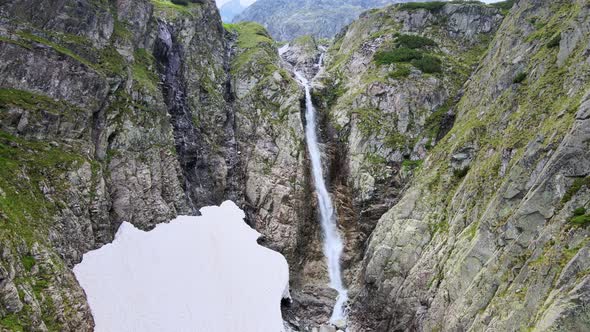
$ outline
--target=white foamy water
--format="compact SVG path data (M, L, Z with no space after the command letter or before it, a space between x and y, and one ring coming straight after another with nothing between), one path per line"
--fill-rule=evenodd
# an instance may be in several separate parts
M316 111L312 101L310 83L300 72L294 71L295 75L305 89L306 105L306 126L305 130L307 145L309 151L312 167L312 173L319 205L321 226L324 237L323 250L326 257L330 282L330 287L334 289L338 292L338 296L330 321L334 323L340 320L346 320L346 315L344 307L348 299L347 292L342 280L340 261L343 250L343 242L340 236L337 226L337 222L332 201L324 180L320 149L318 144L316 122ZM320 71L324 54L322 54L318 64Z
M278 49L278 53L280 57L281 56L289 49L290 45L288 43L284 45Z
M228 201L219 206L201 208L202 217L179 217L167 224L161 224L149 232L139 230L129 223L122 223L113 242L84 255L82 262L74 267L74 273L86 293L96 325L95 332L128 332L132 331L151 332L175 331L182 332L275 332L284 331L280 308L281 298L288 296L288 266L284 257L280 254L257 244L256 240L261 235L243 222L244 214L233 202Z

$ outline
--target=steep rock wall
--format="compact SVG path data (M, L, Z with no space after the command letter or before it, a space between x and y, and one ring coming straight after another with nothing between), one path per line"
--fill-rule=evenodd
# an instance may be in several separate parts
M320 78L315 94L316 101L327 115L325 140L333 142L330 157L333 164L330 175L343 232L347 238L344 262L348 283L353 284L368 239L380 217L398 201L406 185L414 176L431 149L435 146L453 124L455 105L463 92L462 86L477 65L503 19L502 13L498 8L481 4L442 4L433 8L410 7L397 5L367 12L343 31L329 48L326 59L326 69Z
M282 68L273 40L251 41L267 33L256 24L251 32L222 27L214 1L200 1L183 6L166 1L85 1L3 3L0 7L0 141L1 145L0 208L0 256L0 327L10 329L90 331L94 325L84 295L70 271L84 253L111 241L122 220L147 230L180 214L193 214L204 205L218 204L230 198L248 212L247 221L264 235L264 244L288 256L294 277L301 269L298 261L311 233L319 242L318 233L314 232L313 209L305 209L308 196L300 104L302 93L295 81Z
M370 240L358 286L362 289L352 305L357 325L384 331L411 329L429 331L499 330L568 331L584 330L588 325L588 229L582 225L588 204L588 142L588 69L589 7L586 1L547 1L520 0L503 23L482 63L466 85L464 94L457 106L455 125L431 152L399 203L382 216ZM372 324L366 324L368 317L377 318Z
M227 80L225 35L214 2L205 1L184 7L161 1L99 1L61 1L48 3L43 1L5 2L0 7L0 69L2 173L0 197L1 211L0 326L9 329L91 331L93 324L84 295L69 269L80 260L83 253L111 241L119 223L128 221L143 229L148 229L179 214L191 214L197 206L221 201L225 196L227 175L225 143L227 130L224 116L228 111L224 96ZM171 40L180 51L173 66L160 60L162 45ZM186 107L191 124L179 120L174 108L179 98ZM193 144L199 151L196 155L206 166L190 164L194 153L184 146ZM189 132L203 133L208 133L184 144ZM178 75L175 82L169 77L174 69ZM214 146L222 146L222 151L213 151ZM171 39L163 40L166 31ZM218 170L210 177L210 169Z

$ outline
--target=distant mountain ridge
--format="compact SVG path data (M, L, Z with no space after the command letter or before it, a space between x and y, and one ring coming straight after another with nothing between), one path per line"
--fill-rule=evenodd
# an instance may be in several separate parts
M382 7L389 4L405 2L413 2L417 0L258 0L234 18L234 22L247 21L253 21L262 24L276 40L285 41L291 40L304 35L312 35L319 38L330 38L337 34L341 29L359 16L362 12L372 8Z
M241 4L240 0L232 0L220 6L219 9L222 21L225 22L230 22L238 15L243 12L246 7Z

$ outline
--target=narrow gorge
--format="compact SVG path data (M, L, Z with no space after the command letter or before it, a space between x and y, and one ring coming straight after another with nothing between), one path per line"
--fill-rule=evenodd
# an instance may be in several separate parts
M183 215L196 216L201 208L232 200L244 212L247 225L261 234L258 243L283 255L289 264L290 299L280 303L285 331L587 331L590 323L590 3L585 0L514 0L489 4L472 1L403 3L367 10L330 40L304 36L283 43L273 40L265 28L254 22L223 24L214 0L169 1L165 0L0 0L0 331L94 331L95 321L85 293L72 271L85 254L113 241L121 223L147 231Z
M344 307L348 299L347 290L342 281L342 271L340 263L343 250L343 243L338 228L338 224L332 200L326 186L324 178L322 162L322 155L318 144L316 122L316 111L312 101L311 90L311 84L307 78L297 71L294 71L294 74L305 90L305 121L306 143L308 150L312 171L315 190L317 196L323 239L323 252L326 258L329 281L330 288L337 291L337 296L335 304L330 317L330 323L342 326L345 326L346 316ZM324 53L322 53L316 66L318 71L322 70Z

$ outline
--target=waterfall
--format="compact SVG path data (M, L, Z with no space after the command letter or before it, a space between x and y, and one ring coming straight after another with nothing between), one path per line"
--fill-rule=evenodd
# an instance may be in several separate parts
M323 252L326 257L330 283L330 287L337 291L338 295L330 320L331 324L346 319L344 306L348 300L347 290L343 284L341 273L340 259L343 251L343 242L338 231L336 218L332 201L324 180L320 149L318 142L316 128L316 111L312 102L310 82L301 73L294 71L295 75L305 89L306 107L306 125L305 132L307 144L312 166L312 174L319 205L321 226L324 240L323 247ZM321 72L321 68L323 57L323 53L320 57L318 66Z

